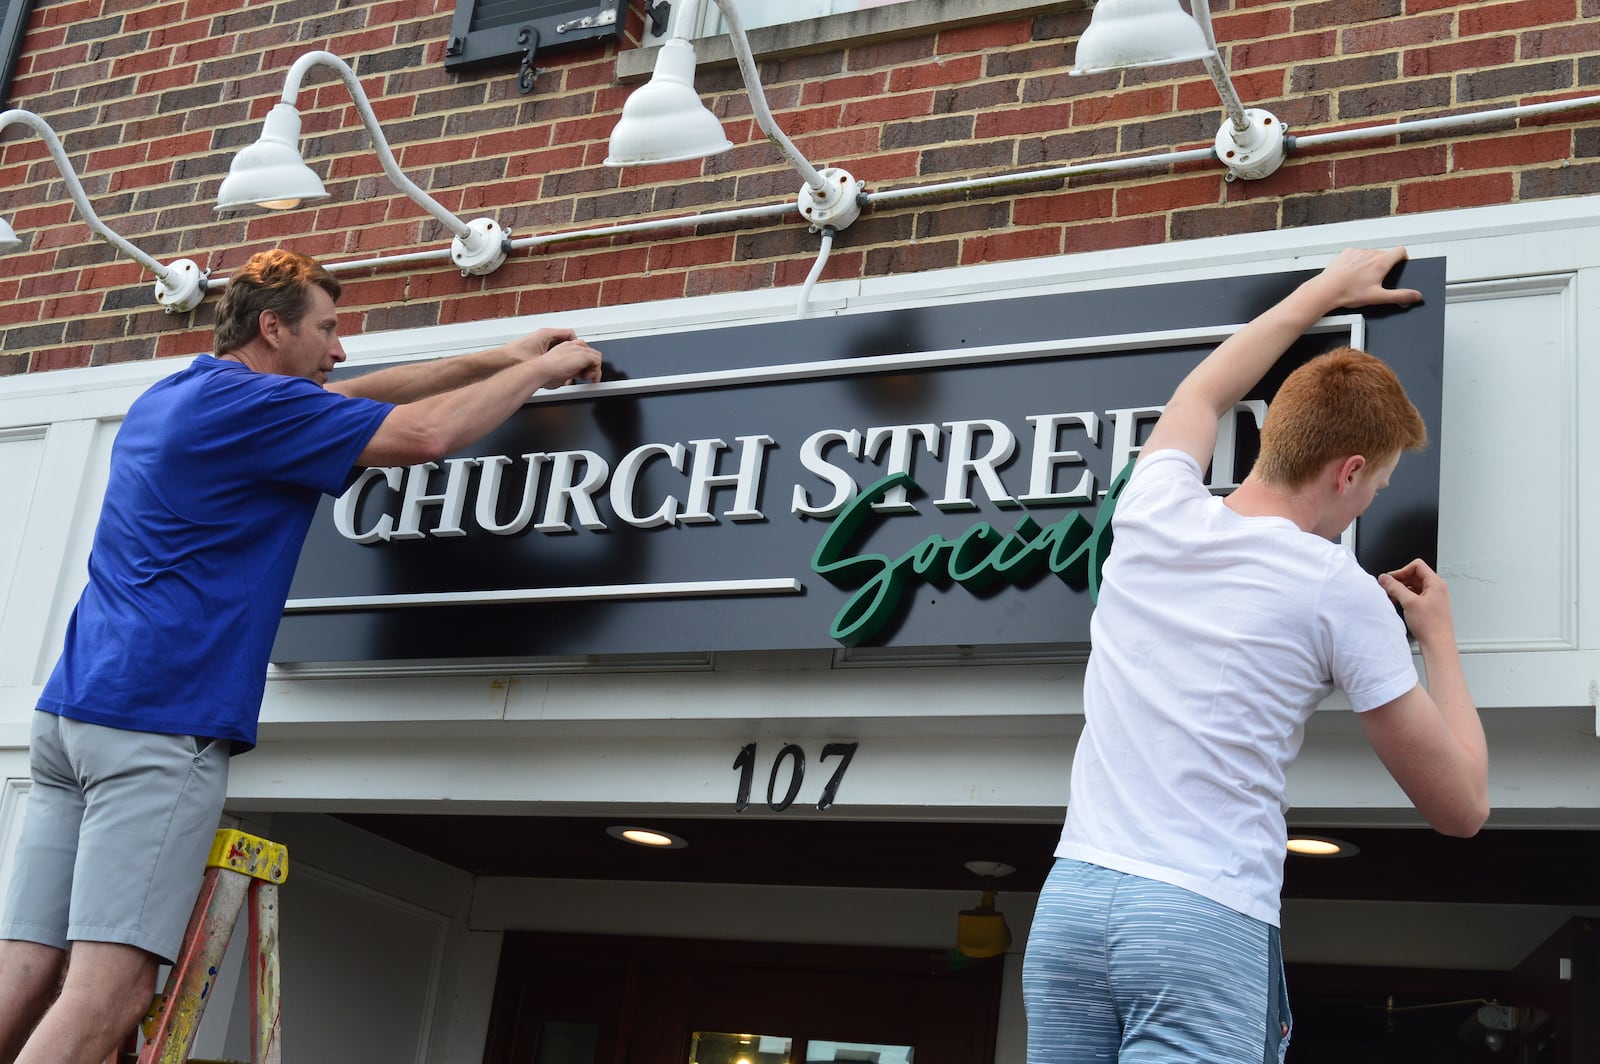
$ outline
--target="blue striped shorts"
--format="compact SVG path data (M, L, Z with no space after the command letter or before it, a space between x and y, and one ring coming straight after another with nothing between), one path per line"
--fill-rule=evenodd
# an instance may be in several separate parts
M1290 1021L1278 929L1182 888L1064 858L1056 862L1041 893L1026 948L1023 975L1028 1031L1028 1064L1082 1064L1113 1061L1132 1064L1280 1064L1287 1049Z

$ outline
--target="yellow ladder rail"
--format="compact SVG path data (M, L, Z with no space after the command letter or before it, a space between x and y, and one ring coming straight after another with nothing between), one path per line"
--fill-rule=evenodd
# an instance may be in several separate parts
M288 857L285 846L240 831L225 828L216 833L200 892L184 936L182 949L144 1030L145 1041L137 1056L137 1064L185 1064L240 912L248 902L248 963L252 1001L252 1064L280 1064L279 921L278 886L287 879Z

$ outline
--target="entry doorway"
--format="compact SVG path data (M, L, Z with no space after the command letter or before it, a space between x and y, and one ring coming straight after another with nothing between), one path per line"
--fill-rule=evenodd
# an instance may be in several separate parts
M976 961L943 951L506 932L484 1056L485 1064L801 1064L846 1061L856 1064L993 1064L1002 973L1000 959Z

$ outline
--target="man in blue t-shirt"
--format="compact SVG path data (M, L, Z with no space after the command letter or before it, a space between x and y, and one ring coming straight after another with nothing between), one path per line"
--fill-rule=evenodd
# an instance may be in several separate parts
M214 352L151 387L130 408L117 437L84 590L70 621L61 658L39 697L30 747L33 783L0 937L0 1061L100 1064L133 1029L152 1001L157 966L177 954L225 797L228 758L253 746L269 653L301 547L321 495L340 495L361 467L410 465L434 460L470 444L500 424L540 388L599 379L601 355L567 330L545 329L486 352L394 367L330 385L327 377L345 357L337 333L338 280L311 259L282 249L256 254L232 277L218 307Z

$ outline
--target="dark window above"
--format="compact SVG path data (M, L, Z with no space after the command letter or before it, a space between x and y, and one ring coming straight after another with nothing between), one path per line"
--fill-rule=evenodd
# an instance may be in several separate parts
M458 0L445 57L446 68L523 56L531 50L535 52L621 35L625 0Z
M0 104L9 104L11 83L28 26L33 0L6 0L3 11L0 15Z

